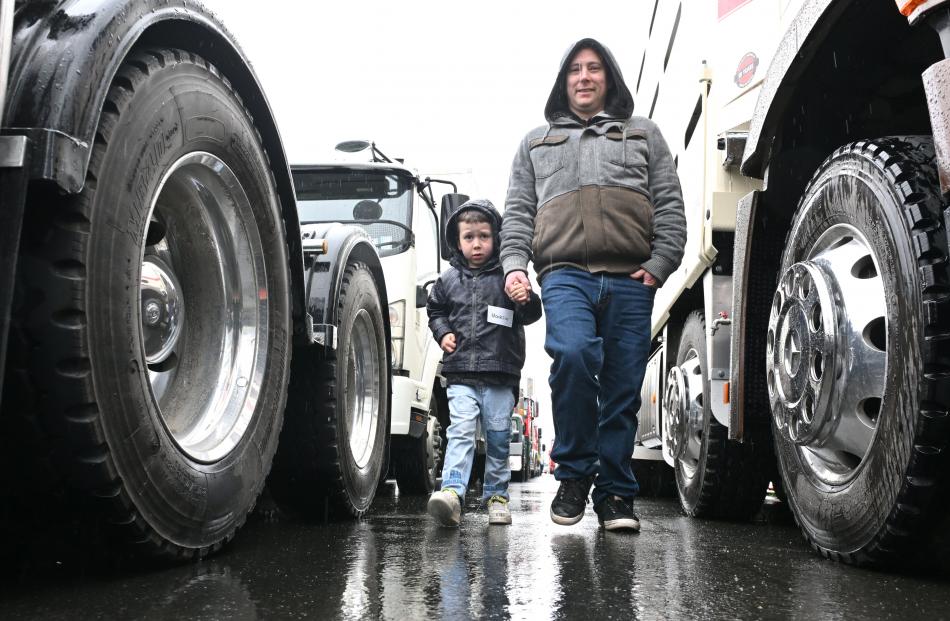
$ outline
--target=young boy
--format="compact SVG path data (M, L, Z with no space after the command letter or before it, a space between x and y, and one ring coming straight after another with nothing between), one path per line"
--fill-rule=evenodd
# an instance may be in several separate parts
M462 205L448 220L445 227L446 241L454 250L450 268L435 282L428 299L429 328L444 352L442 370L447 382L451 424L448 428L442 488L432 494L428 502L428 513L444 526L459 526L461 509L474 458L478 417L486 431L487 450L482 500L488 499L489 524L511 524L511 516L508 506L510 420L525 358L525 338L523 326L537 321L541 315L540 298L528 291L519 291L519 303L511 302L504 290L504 274L497 256L501 218L490 201L470 200Z

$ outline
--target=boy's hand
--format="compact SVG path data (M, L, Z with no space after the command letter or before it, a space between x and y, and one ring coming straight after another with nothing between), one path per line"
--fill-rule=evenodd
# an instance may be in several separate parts
M456 338L454 333L446 333L441 340L440 346L445 353L453 353L456 348Z
M522 283L517 282L508 288L509 292L509 296L511 300L520 305L524 305L527 304L530 298L530 289L525 287Z
M516 270L507 275L505 283L505 291L509 298L518 303L525 303L523 302L518 302L513 293L514 289L517 285L522 285L529 293L531 290L531 284L525 272ZM525 302L528 300L525 297Z

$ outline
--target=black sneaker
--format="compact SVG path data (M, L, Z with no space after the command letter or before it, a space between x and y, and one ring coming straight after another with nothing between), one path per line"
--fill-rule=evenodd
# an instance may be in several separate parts
M581 520L587 504L589 491L593 481L593 477L582 477L584 478L562 480L555 498L551 505L550 513L552 521L561 525L573 525Z
M608 531L625 530L640 532L640 522L633 510L633 499L626 499L616 496L609 496L594 506L600 525Z

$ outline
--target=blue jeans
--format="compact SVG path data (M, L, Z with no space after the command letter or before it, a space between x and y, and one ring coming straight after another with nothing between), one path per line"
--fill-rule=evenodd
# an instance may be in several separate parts
M475 386L452 384L447 389L451 421L446 433L447 445L442 476L442 489L453 489L462 499L470 477L477 437L477 426L480 417L486 436L486 459L483 490L483 500L495 495L507 498L510 473L508 462L511 418L515 401L513 388L504 386Z
M640 405L640 393L650 346L650 324L655 290L626 275L592 274L575 268L561 268L543 277L542 298L546 319L545 349L553 360L549 377L556 439L550 455L556 463L555 478L559 480L596 476L592 499L596 504L611 494L629 499L635 496L640 489L630 466L638 423L637 416Z

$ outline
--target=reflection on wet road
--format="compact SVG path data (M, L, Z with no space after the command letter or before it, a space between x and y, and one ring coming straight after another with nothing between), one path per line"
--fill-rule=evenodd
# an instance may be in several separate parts
M225 552L198 564L131 575L93 576L49 577L41 566L28 572L31 577L6 582L0 590L0 618L220 619L304 618L327 619L509 619L844 618L941 618L950 614L950 582L946 577L930 578L889 575L850 568L820 559L805 547L794 525L788 522L739 524L693 520L683 517L674 501L638 501L643 530L639 535L600 532L592 509L576 527L552 525L547 510L557 484L547 475L528 484L512 484L513 526L489 528L486 515L470 500L461 530L441 529L428 522L424 499L390 495L377 500L373 515L364 522L311 525L284 518L249 523Z

